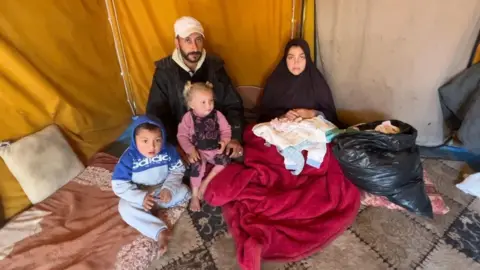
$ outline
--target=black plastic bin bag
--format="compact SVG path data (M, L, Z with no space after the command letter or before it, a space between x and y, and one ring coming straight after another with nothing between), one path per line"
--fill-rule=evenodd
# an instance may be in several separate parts
M333 141L333 148L334 154L338 160L346 177L359 188L372 194L384 196L394 203L418 215L432 218L433 214L430 200L426 193L423 178L423 170L418 148L416 144L417 130L408 124L395 120L391 120L391 124L399 128L400 132L396 134L385 134L374 131L376 126L382 124L383 120L356 126L360 131L351 131L338 135Z

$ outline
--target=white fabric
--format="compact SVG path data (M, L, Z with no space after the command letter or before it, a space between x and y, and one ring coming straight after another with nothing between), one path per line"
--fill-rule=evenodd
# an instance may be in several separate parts
M198 33L204 36L204 31L203 27L199 21L192 17L186 16L177 19L174 25L175 36L180 36L181 38L185 38L192 34L193 33Z
M283 150L288 147L294 147L307 140L312 143L322 143L326 144L327 140L325 132L325 128L329 128L323 120L321 116L310 119L306 119L299 122L291 122L279 124L276 119L275 119L270 122L257 124L252 129L255 135L266 140L266 142L276 146Z
M284 158L284 163L286 168L293 171L296 176L302 171L305 161L300 151L306 150L308 152L307 157L307 164L319 169L327 150L326 146L327 142L326 132L335 127L320 116L310 119L305 119L298 122L293 122L276 119L266 123L262 123L255 125L252 129L255 135L264 139L268 144L276 146L280 153Z
M0 147L0 157L2 157L10 171L19 183L30 201L34 204L43 200L52 194L69 181L82 172L85 168L73 151L68 143L63 136L59 128L55 125L50 125L39 132L29 135L13 143L3 143Z
M172 55L172 58L174 62L178 64L181 68L188 72L191 76L199 69L200 69L204 62L206 57L206 53L205 48L202 52L202 54L198 62L197 63L195 70L192 71L184 62L183 58L180 51L177 49L175 49Z
M476 173L470 175L462 182L456 185L457 188L468 194L478 197L480 197L480 173Z
M40 233L42 230L40 223L46 215L52 214L50 212L39 210L29 210L20 214L11 221L4 226L0 231L0 260L4 259L11 253L13 249L15 244L20 241L36 234Z

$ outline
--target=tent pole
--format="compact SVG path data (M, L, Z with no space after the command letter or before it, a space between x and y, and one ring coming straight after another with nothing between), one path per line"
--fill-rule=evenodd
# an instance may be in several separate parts
M296 26L295 28L295 10L296 0L292 0L292 10L291 27L291 32L290 39L292 39L294 38L296 33L295 30Z
M307 6L306 4L306 0L301 0L301 12L300 25L299 25L297 37L304 38L304 26L306 18L306 10Z
M115 7L114 0L105 0L108 18L111 27L116 53L120 68L128 103L132 113L134 116L137 115L136 110L136 106L135 102L132 97L130 89L130 84L128 79L130 75L128 71L128 67L126 59L122 40L121 39L121 34Z
M318 66L318 61L317 56L319 44L318 38L317 25L317 9L316 11L317 2L318 1L314 0L314 51L314 62L315 66Z

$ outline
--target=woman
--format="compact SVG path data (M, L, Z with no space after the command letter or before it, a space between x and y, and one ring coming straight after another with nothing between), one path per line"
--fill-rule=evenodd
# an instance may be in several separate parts
M285 166L285 158L278 152L277 147L267 145L263 138L255 135L250 124L243 133L244 145L244 162L231 164L222 171L210 182L204 198L209 205L222 207L222 212L235 244L239 266L243 269L261 269L261 260L294 261L302 259L325 246L348 228L354 221L360 205L360 192L345 176L330 147L327 148L320 167L305 166L299 175L293 175ZM285 56L268 80L261 103L260 121L268 121L276 117L287 117L293 120L300 118L309 118L322 113L329 120L338 125L334 104L330 90L322 76L310 59L310 53L307 43L299 38L289 42L285 50Z
M325 80L311 59L310 50L307 42L302 39L293 39L286 45L283 58L271 75L268 79L265 87L264 92L260 105L260 114L258 122L265 122L277 117L286 117L292 120L299 118L311 118L319 114L323 114L327 119L338 126L340 124L337 118L336 110L331 91Z
M252 129L254 125L249 125L243 134L244 144L244 163L232 163L223 170L210 182L204 198L209 205L222 207L222 212L235 244L239 266L243 269L261 269L261 260L294 261L302 259L323 247L345 231L354 221L360 206L360 192L344 175L330 147L327 148L320 167L305 166L299 175L294 175L285 168L285 160L276 147L267 145L262 137L256 136ZM325 81L310 59L310 53L307 43L299 38L288 42L283 60L269 78L261 104L261 121L268 121L276 117L284 116L294 120L298 118L309 118L322 113L330 120L335 123L337 119L331 93Z

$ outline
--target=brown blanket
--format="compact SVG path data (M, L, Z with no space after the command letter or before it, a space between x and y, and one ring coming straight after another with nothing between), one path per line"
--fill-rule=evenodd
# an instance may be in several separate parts
M112 192L110 184L111 180L111 172L118 159L106 154L100 153L93 158L84 172L71 181L44 201L36 205L13 219L0 230L0 269L138 269L146 269L157 253L157 246L153 241L141 235L122 220L117 210L119 198ZM185 209L182 205L163 214L168 224L173 225Z

